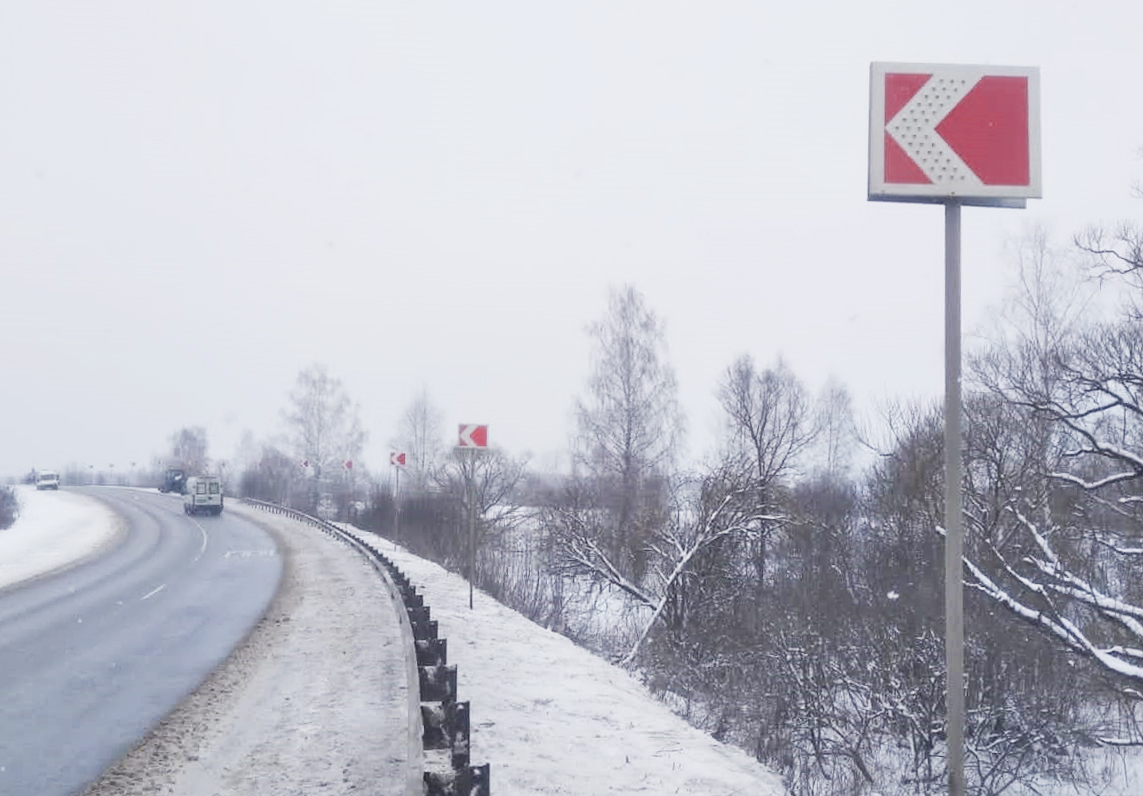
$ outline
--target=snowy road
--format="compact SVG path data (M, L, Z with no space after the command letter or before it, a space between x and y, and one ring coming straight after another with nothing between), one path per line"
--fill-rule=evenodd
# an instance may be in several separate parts
M75 793L126 752L226 657L262 614L276 590L282 564L273 541L265 532L236 516L192 519L184 516L178 499L134 490L96 489L84 491L105 501L127 522L115 539L93 536L86 546L44 534L38 552L56 551L56 558L40 562L43 569L65 568L67 556L87 558L92 544L113 548L103 555L51 575L28 580L28 573L9 579L24 582L0 594L0 793L45 796ZM77 500L75 494L34 495L37 507Z

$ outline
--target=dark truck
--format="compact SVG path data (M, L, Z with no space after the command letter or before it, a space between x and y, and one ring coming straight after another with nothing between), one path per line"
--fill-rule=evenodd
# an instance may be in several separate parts
M159 491L163 493L170 492L180 494L185 494L186 479L185 472L180 468L168 468L165 473L162 482L159 486Z

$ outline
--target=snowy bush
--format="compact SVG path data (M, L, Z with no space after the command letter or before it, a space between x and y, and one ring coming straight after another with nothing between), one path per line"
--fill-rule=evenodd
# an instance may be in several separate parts
M0 531L9 528L15 521L19 514L19 506L15 492L9 487L0 486Z

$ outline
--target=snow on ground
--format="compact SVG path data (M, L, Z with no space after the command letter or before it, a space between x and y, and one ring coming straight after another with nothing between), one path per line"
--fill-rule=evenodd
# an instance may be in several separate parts
M448 639L448 663L458 665L459 699L471 701L473 764L491 763L492 792L498 796L529 796L541 794L692 794L696 796L779 796L787 793L778 776L742 751L720 743L675 715L630 674L585 651L563 636L544 629L478 591L470 612L467 581L370 533L357 531L357 536L389 556L424 596L442 636Z
M202 796L221 794L399 793L407 723L403 652L388 595L374 571L357 554L308 526L233 503L226 509L259 521L276 539L285 561L282 585L265 617L236 652L135 750L107 772L84 796L129 796L156 793ZM423 594L449 643L449 661L458 665L460 699L472 701L473 763L492 763L492 788L496 796L555 794L661 794L783 796L786 792L777 776L745 754L687 725L629 675L477 591L474 612L468 609L468 582L371 534L357 534L393 559ZM123 526L107 507L82 495L21 488L22 514L16 525L0 534L0 588L73 564L112 544ZM1091 760L1111 778L1104 796L1135 796L1143 779L1143 756L1106 753Z
M0 590L45 574L65 569L113 545L124 529L122 522L110 509L92 498L66 491L38 491L32 487L18 485L15 489L20 506L20 514L15 524L6 530L0 531Z
M226 509L258 520L277 538L285 561L282 588L264 618L232 657L135 749L88 791L87 796L123 796L161 792L192 796L268 793L282 794L399 792L407 724L403 655L395 619L381 580L361 557L311 527L234 504ZM777 776L739 750L719 743L670 712L633 677L478 592L475 611L469 612L467 582L368 533L360 534L391 556L423 594L449 643L449 661L458 665L460 698L472 701L473 763L492 763L492 788L497 796L556 794L661 794L781 796L786 792ZM114 514L94 500L65 492L40 493L21 489L23 512L17 525L0 535L0 577L8 584L69 565L111 543L122 527Z

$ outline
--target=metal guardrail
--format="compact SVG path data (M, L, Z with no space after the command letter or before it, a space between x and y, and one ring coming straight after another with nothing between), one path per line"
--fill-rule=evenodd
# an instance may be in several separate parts
M410 582L389 558L366 541L326 521L284 506L243 497L243 503L306 523L347 544L366 556L385 583L398 616L405 653L409 700L409 751L405 787L405 796L490 796L490 764L472 766L470 760L470 703L457 701L457 668L447 664L447 639L439 638L437 622L430 620L430 610Z

